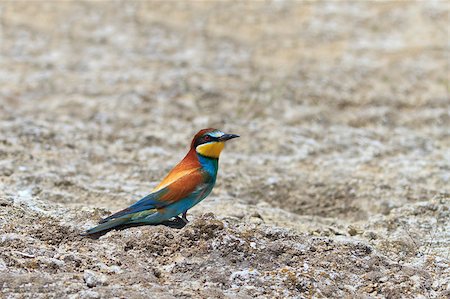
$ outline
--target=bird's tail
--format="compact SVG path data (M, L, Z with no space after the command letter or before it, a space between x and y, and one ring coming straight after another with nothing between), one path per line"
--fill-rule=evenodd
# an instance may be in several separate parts
M125 217L123 218L118 218L107 221L87 230L83 233L81 235L85 236L95 234L104 231L109 230L118 226L124 225L125 224L129 221L129 217Z

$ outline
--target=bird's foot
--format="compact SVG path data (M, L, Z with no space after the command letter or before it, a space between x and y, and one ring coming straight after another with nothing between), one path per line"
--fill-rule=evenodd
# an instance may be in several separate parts
M161 223L163 225L173 228L181 229L182 228L186 225L186 223L183 219L178 216L176 216L172 219L174 220L167 220Z

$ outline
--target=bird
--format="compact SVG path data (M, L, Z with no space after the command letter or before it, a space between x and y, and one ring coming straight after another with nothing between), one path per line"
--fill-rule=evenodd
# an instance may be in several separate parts
M132 205L101 220L98 225L85 231L82 235L91 235L104 232L116 228L129 225L161 224L173 218L185 225L189 222L187 218L187 211L207 197L211 192L216 182L219 157L227 141L241 136L234 134L227 134L217 129L211 128L199 130L192 140L188 153L163 179L150 193Z

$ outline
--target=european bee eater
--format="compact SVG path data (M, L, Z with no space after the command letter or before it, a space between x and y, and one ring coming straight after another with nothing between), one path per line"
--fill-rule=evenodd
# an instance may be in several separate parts
M218 168L218 161L220 154L224 147L226 141L240 136L233 134L226 134L219 130L211 128L201 130L194 136L188 153L168 174L156 187L152 192L127 208L116 213L100 221L99 225L86 231L84 235L96 234L120 226L138 224L159 224L165 222L174 217L178 220L182 220L186 225L187 221L187 211L208 196L214 187L216 180ZM178 215L182 215L181 219Z

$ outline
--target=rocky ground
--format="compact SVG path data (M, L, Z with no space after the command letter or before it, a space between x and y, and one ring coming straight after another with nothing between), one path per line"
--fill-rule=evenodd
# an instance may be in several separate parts
M449 248L450 244L450 187L449 8L448 2L305 3L285 1L248 3L206 2L185 3L181 2L0 2L0 298L344 298L442 298L450 296ZM162 226L146 226L114 231L94 240L78 235L102 217L130 204L148 192L186 152L192 135L201 128L213 126L242 136L231 142L223 152L217 185L210 197L190 211L191 222L181 230Z

